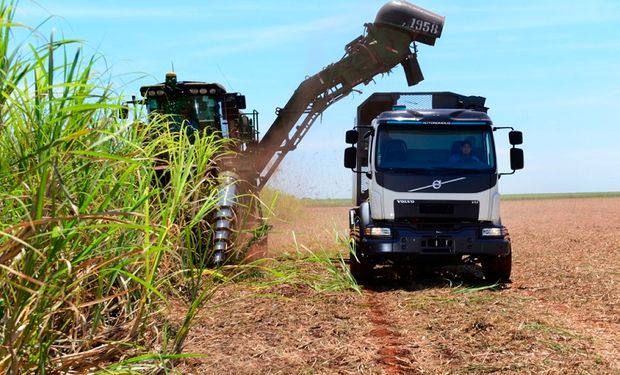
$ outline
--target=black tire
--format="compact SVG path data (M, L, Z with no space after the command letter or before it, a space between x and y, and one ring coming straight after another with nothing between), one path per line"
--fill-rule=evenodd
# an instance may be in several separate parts
M367 282L371 279L374 265L367 259L356 253L359 252L360 247L359 242L360 239L359 226L355 224L350 230L350 235L352 250L350 253L349 269L351 274L358 284L363 284Z
M358 284L362 284L366 283L371 280L372 276L373 266L369 261L358 256L357 257L351 252L350 257L349 266L351 274Z
M507 254L509 255L503 256L489 256L482 259L481 260L482 269L484 276L487 281L495 283L495 282L504 283L509 282L510 280L512 264L512 253Z

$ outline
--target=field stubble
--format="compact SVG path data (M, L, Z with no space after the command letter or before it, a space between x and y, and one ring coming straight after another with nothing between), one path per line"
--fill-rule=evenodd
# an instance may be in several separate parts
M475 272L465 269L453 274L434 274L427 278L377 285L360 293L351 290L321 291L295 279L251 278L222 288L210 305L200 312L194 329L189 335L185 351L207 356L186 360L178 369L187 373L214 373L224 371L240 374L290 374L294 373L347 374L611 374L620 373L619 339L620 323L620 296L618 290L620 270L620 198L523 200L503 202L503 221L510 228L514 251L513 282L502 288L486 288ZM335 241L336 235L346 232L347 207L307 207L287 222L273 220L274 229L270 236L270 250L273 256L307 250L346 253L346 248ZM279 262L295 262L300 267L311 267L299 257L285 256ZM325 272L309 268L307 272Z

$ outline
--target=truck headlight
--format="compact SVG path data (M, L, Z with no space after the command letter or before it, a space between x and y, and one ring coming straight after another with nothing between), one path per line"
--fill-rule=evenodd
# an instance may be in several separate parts
M504 234L503 228L499 227L493 227L491 228L482 228L481 232L481 236L484 237L502 237Z
M391 232L390 228L372 227L366 227L364 231L365 235L371 237L389 237L391 236Z

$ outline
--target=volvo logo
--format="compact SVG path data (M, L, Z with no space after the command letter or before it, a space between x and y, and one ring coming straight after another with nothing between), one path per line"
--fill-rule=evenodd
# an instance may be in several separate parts
M423 190L431 187L436 190L440 189L443 185L459 181L466 179L466 177L459 177L461 178L457 178L445 181L439 180L434 180L431 185L428 185L408 190L408 192L413 192Z

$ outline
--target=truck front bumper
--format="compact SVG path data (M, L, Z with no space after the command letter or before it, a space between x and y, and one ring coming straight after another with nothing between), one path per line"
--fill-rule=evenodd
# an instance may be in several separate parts
M379 237L361 236L361 253L365 256L398 254L409 255L490 255L501 256L510 254L511 250L510 240L506 236L482 237L481 232L481 227L466 227L448 230L438 229L428 230L430 229L421 230L405 226L392 226L390 237Z

